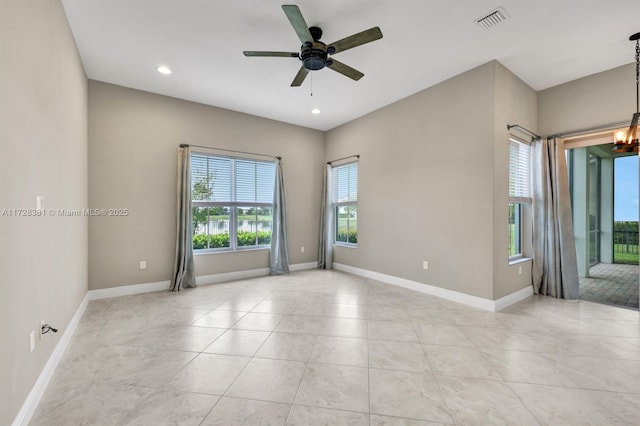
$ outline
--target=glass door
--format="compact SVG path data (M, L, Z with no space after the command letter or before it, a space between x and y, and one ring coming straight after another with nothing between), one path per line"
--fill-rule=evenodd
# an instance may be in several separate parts
M638 201L640 197L639 186L639 154L613 152L611 143L598 143L612 138L610 136L595 135L591 137L581 137L572 143L565 141L572 210L574 237L580 284L580 299L638 309L640 296L638 279L639 269L639 218Z
M600 194L601 166L601 162L600 157L590 153L589 158L588 187L588 215L589 219L588 224L589 242L588 246L589 254L589 266L593 266L600 263L600 247L601 241L600 234L601 230L600 226L601 220L601 198Z

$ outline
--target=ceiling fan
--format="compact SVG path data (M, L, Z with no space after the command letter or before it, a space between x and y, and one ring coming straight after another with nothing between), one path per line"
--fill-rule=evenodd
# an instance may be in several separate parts
M377 40L383 37L379 27L374 27L327 45L321 41L322 31L320 27L308 27L297 5L283 5L282 8L302 43L299 53L293 52L249 51L243 51L244 55L248 57L279 57L296 58L302 61L301 67L291 84L292 88L301 86L309 71L314 71L327 67L356 81L365 76L361 72L345 64L334 59L331 55Z

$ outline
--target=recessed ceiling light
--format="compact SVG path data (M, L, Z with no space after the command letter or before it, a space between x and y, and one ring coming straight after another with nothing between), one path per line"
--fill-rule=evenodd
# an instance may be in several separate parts
M316 115L320 113L320 110L318 108L314 108L311 112L313 113L311 114L316 114Z
M158 72L162 74L168 75L172 73L171 69L170 69L166 66L158 66L157 69Z

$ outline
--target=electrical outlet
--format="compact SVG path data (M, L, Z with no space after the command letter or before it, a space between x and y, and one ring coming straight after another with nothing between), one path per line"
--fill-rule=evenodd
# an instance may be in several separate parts
M305 252L305 249L303 245L300 250L302 254L303 253Z
M139 263L139 268L143 270L147 268L147 265L146 260L141 260Z
M423 262L423 268L424 270L428 270L429 264L428 266L428 262L429 261L425 260Z
M522 273L522 266L520 265L518 269L519 275L523 274Z
M34 331L31 331L29 334L29 351L30 353L34 351L35 347L35 336Z

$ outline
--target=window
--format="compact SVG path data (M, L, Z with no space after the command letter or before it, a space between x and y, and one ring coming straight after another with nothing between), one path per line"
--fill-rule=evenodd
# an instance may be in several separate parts
M522 229L521 222L522 216L521 203L509 203L509 257L512 258L522 256L521 243Z
M530 178L530 145L511 138L509 144L509 231L508 250L510 259L516 259L523 256L522 249L523 212L532 201Z
M269 246L271 239L275 169L275 163L236 158L214 156L191 153L192 214L193 226L193 250L236 250Z
M335 223L335 236L334 240L338 244L351 245L356 246L358 237L357 228L357 200L358 178L358 162L344 165L333 167L332 174L332 208L334 209Z

